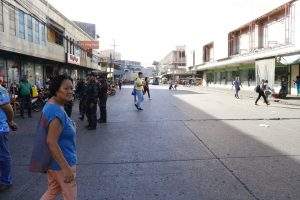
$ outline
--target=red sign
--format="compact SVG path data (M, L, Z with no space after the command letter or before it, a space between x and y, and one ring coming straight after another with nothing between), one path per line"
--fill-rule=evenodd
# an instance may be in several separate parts
M81 41L79 42L81 47L85 50L92 49L99 49L99 41Z

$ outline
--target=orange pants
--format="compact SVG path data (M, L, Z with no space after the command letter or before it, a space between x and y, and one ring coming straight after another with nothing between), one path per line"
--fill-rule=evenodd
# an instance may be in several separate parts
M48 188L47 190L41 198L40 200L55 200L57 196L61 193L63 197L64 200L76 200L77 196L77 187L75 179L73 182L69 183L65 183L63 174L61 170L60 171L48 170L47 174L48 178ZM72 169L76 177L76 167L72 167Z

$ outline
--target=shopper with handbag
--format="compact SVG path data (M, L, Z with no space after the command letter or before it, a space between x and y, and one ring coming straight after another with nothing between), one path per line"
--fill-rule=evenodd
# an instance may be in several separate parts
M47 172L48 180L48 189L41 198L43 200L51 200L56 198L61 193L64 200L72 200L76 199L77 192L77 188L75 179L76 173L77 156L76 149L76 127L72 120L69 118L64 109L64 105L72 100L73 96L73 86L72 79L64 74L51 79L50 92L51 97L43 109L37 130L35 143L31 159L30 171L35 172Z

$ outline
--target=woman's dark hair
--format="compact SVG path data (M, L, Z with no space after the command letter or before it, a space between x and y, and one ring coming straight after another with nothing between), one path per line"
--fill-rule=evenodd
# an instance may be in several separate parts
M72 81L73 82L72 78L70 76L63 74L65 75L61 75L55 76L50 80L50 84L49 89L50 97L51 97L55 96L57 91L58 91L61 86L63 82L63 81L68 80Z

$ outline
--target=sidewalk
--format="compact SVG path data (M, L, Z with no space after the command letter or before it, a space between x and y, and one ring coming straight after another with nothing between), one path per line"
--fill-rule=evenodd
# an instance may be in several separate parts
M234 91L233 89L219 88L208 87L198 86L194 86L190 87L180 86L179 90L180 89L182 89L196 91L204 91L217 92L226 94L234 96ZM278 99L271 97L268 99L272 102L288 105L300 106L300 97L298 96L296 96L288 95L286 99ZM255 99L257 97L257 93L253 91L246 91L242 89L239 94L240 94L241 97L246 97L251 99Z

